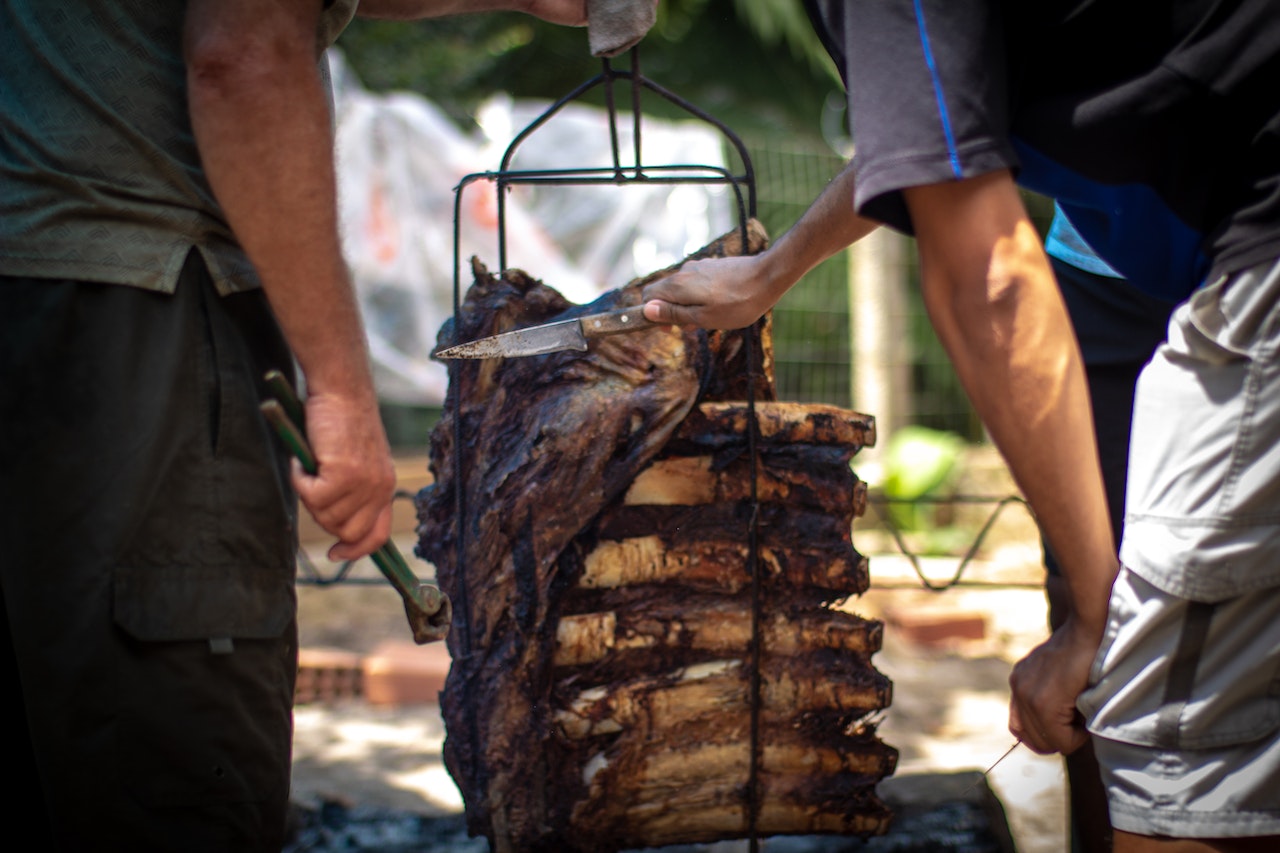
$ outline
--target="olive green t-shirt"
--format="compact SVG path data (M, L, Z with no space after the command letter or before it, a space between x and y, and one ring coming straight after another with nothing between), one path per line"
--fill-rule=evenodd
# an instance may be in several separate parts
M0 6L0 275L96 281L172 292L188 252L198 249L222 294L258 287L256 271L234 237L204 175L188 115L182 37L186 3L175 0L11 0ZM330 44L354 13L357 0L337 0L326 5L317 37L321 48Z

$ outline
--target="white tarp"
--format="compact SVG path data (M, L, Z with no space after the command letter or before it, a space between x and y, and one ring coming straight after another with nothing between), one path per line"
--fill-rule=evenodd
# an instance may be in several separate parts
M368 333L378 392L384 402L405 405L438 405L443 399L447 371L428 357L441 326L452 313L455 189L466 175L498 170L510 140L547 108L547 104L514 103L504 95L492 98L476 115L481 132L465 134L431 101L411 93L374 94L365 90L335 50L331 52L336 108L339 190L344 250L353 274ZM588 302L603 292L672 263L731 227L736 218L732 190L722 185L653 183L621 186L516 186L506 200L507 263L547 283L575 302ZM610 165L610 137L604 111L571 103L523 141L510 168L515 170L584 168ZM641 148L645 164L724 166L723 135L702 121L673 123L644 118ZM460 207L462 289L471 285L469 259L474 254L493 271L498 265L497 199L492 183L468 184ZM632 162L629 115L619 121L623 165Z

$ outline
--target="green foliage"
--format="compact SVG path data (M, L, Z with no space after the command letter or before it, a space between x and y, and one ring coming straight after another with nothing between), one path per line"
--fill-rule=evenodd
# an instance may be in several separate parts
M908 503L922 498L936 496L952 479L965 444L961 436L916 425L909 425L896 431L888 442L884 460L884 478L881 485L885 495L891 502L889 509L892 520L901 530L919 530L932 525L931 507L927 505Z
M886 474L883 485L886 496L893 499L912 500L933 494L949 481L965 442L957 435L920 426L906 426L896 431L888 444L884 462Z
M795 60L808 63L815 76L827 76L831 84L839 86L841 82L834 64L824 49L801 4L793 0L734 0L735 9L749 30L754 33L761 43L771 48L780 45L786 46Z
M797 0L663 0L655 27L638 48L642 73L737 129L818 135L819 116L827 94L840 88L834 71ZM365 85L376 92L399 88L427 95L465 126L480 101L498 90L520 97L555 100L600 71L600 60L590 57L584 29L560 27L517 12L463 15L409 23L356 19L337 43ZM657 116L678 115L677 111L649 96L643 106ZM613 60L621 68L629 67L628 56Z

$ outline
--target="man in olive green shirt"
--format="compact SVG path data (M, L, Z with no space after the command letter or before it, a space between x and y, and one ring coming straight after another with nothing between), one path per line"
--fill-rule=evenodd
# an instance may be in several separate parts
M0 5L0 528L7 554L0 567L0 701L8 717L4 753L23 793L13 812L49 816L33 849L280 849L284 836L296 636L294 578L296 495L336 541L331 556L349 560L371 552L388 538L394 473L372 386L363 331L338 240L331 112L322 52L355 12L356 0L5 0ZM294 359L305 377L307 429L320 465L316 477L294 470L258 415L262 373L273 366L291 374ZM360 11L393 18L515 7L561 23L585 23L583 0L466 3L459 0L368 0Z

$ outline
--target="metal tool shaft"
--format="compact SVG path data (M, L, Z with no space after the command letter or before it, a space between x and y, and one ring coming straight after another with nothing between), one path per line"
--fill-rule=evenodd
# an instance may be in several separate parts
M452 617L451 601L435 585L420 582L392 540L388 540L370 555L373 562L403 600L407 617L415 643L423 644L442 639L447 635ZM276 398L264 401L259 408L308 474L315 475L318 471L317 461L304 433L295 420L304 410L288 382L277 370L267 374L266 379ZM290 411L299 413L290 418Z

